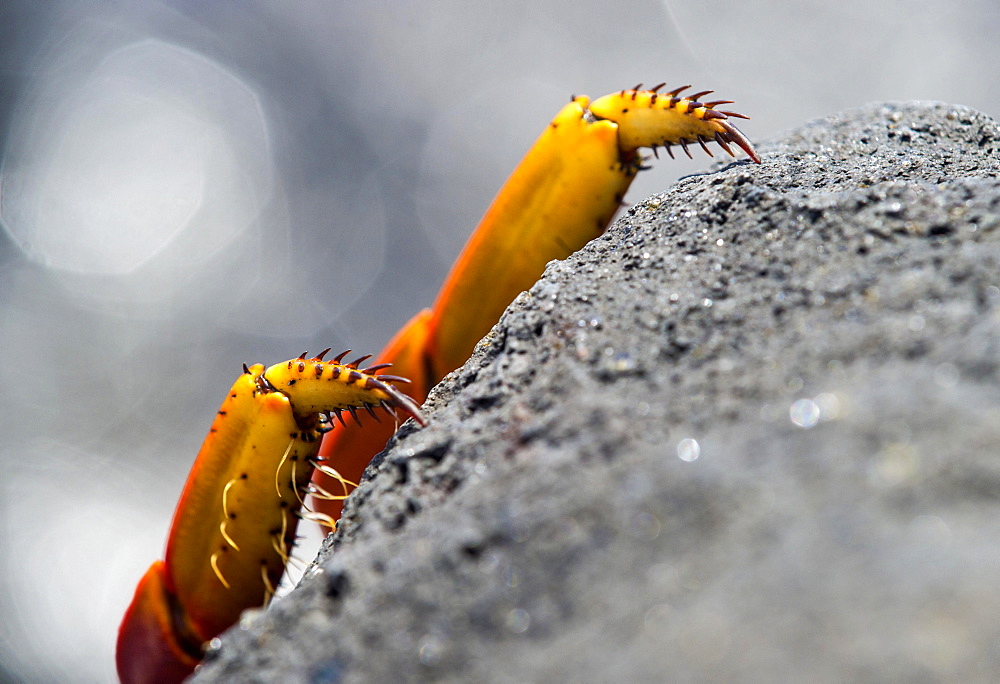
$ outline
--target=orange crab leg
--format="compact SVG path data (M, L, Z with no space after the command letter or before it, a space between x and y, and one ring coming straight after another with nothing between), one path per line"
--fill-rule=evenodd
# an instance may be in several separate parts
M299 358L265 369L260 363L244 370L221 406L192 469L174 516L164 561L154 563L143 578L120 627L116 659L123 683L180 681L201 659L203 644L237 621L242 610L267 603L283 573L294 539L301 508L314 468L324 468L317 454L321 434L330 429L330 413L380 408L394 417L396 408L424 423L416 404L392 385L397 377L376 375L381 368L358 369L358 362L324 362L321 355L311 359Z
M689 155L688 146L698 144L711 154L705 142L713 141L733 156L732 143L740 148L756 163L761 162L751 143L729 119L743 115L714 109L729 101L697 102L698 96L679 97L684 88L660 94L661 85L648 90L627 89L590 102L587 97L575 97L554 118L506 182L465 247L437 297L433 309L423 311L409 322L377 358L381 362L391 362L398 373L413 379L411 395L422 402L430 388L469 357L476 343L487 333L514 298L538 279L548 261L565 258L605 231L644 160L638 152L639 148L664 146L672 156L672 145L680 145ZM320 455L336 461L338 473L357 483L368 463L385 445L392 433L391 426L376 426L360 431L353 425L325 436ZM336 519L340 515L342 501L317 502L317 509ZM315 473L314 480L326 487L333 485L324 473Z
M327 436L317 454L319 438L343 409L355 409L398 408L424 423L416 404L392 385L405 378L374 374L388 363L413 381L410 393L419 403L444 375L463 363L517 293L533 284L549 261L565 257L605 230L643 161L638 148L679 145L690 156L689 145L715 141L731 156L733 143L760 162L751 144L728 119L743 115L714 109L725 101L704 103L678 95L685 87L660 95L660 87L625 90L590 103L587 97L576 97L556 116L505 184L452 270L433 307L415 316L386 347L375 366L358 370L358 361L348 364L301 358L277 366L245 368L219 412L193 468L175 514L165 560L154 563L140 582L119 633L117 660L122 682L175 682L191 671L200 658L204 643L235 622L244 608L267 604L288 560L304 492L312 492L318 515L330 525L339 514L342 499L396 428L387 422L377 423L363 432L348 424Z

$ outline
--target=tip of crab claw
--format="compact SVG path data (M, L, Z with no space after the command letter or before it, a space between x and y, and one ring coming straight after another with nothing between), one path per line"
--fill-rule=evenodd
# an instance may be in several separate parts
M752 144L740 130L727 120L717 120L717 122L723 126L726 132L725 134L729 141L733 142L739 146L755 163L760 164L762 163L760 158Z
M417 403L410 397L392 385L392 381L406 380L395 376L371 376L368 386L377 388L389 395L387 400L383 402L383 407L390 406L394 409L398 409L412 418L421 426L426 426L428 422ZM394 415L394 411L389 411Z
M406 399L402 401L398 400L395 406L410 416L417 423L422 427L426 427L428 425L428 421L415 402L413 402L407 395L401 395Z

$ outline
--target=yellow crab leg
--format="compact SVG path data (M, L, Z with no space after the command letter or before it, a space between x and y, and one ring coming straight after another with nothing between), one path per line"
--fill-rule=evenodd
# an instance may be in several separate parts
M594 121L587 118L587 97L577 97L557 114L509 178L466 245L436 299L430 325L431 333L426 353L432 378L438 379L466 361L475 343L488 331L517 294L534 283L550 260L564 258L603 232L617 210L637 170L634 159L619 150L617 126L612 121Z
M322 433L328 429L330 412L361 409L401 410L423 423L424 419L415 403L392 385L396 377L376 375L377 368L358 369L358 360L347 364L322 361L323 354L311 359L300 358L266 368L259 364L248 367L234 384L218 412L193 467L175 513L164 561L155 563L143 579L120 629L117 658L122 682L143 681L148 673L162 671L191 671L200 658L203 644L234 623L244 609L266 604L282 576L295 535L303 492L308 488ZM159 658L161 662L151 669L149 663Z
M660 95L660 87L624 90L592 102L577 96L558 113L500 191L451 272L432 309L417 314L391 341L374 366L358 369L363 358L348 364L301 357L269 368L246 368L221 408L191 472L174 517L165 560L154 563L140 582L119 633L117 661L123 683L180 681L199 661L204 643L237 620L242 609L267 603L281 576L300 516L332 523L340 515L341 497L328 494L358 482L370 459L383 447L396 426L385 421L362 432L344 422L340 411L349 410L357 424L357 409L401 410L424 423L415 402L392 385L407 379L376 373L388 364L413 381L409 394L421 402L434 384L464 361L519 291L529 288L550 260L565 257L605 230L643 161L638 148L679 145L690 156L689 145L716 142L732 156L732 143L761 163L749 140L728 120L743 115L715 109L729 101L699 102L704 93L681 98L682 88ZM316 512L300 513L302 497L315 470ZM330 428L331 413L345 425L327 437L317 455L318 437Z
M645 168L639 148L664 146L672 156L671 145L707 147L706 142L713 141L733 156L732 144L740 147L756 164L761 162L751 143L730 120L744 115L714 109L730 101L698 102L710 90L685 98L678 95L689 86L660 94L662 84L646 91L639 86L591 101L586 97L574 97L552 120L505 183L461 253L432 307L416 315L377 357L379 361L393 363L394 371L414 380L409 393L420 402L442 377L462 364L516 296L537 281L549 260L565 258L605 231L639 169ZM386 424L359 430L353 425L325 436L321 452L347 480L357 482L373 456L383 449L394 428ZM317 509L336 519L340 515L342 501L316 502ZM315 473L316 483L330 490L334 485L321 473Z
M637 89L621 91L595 100L589 108L592 115L601 120L614 121L618 127L618 144L622 149L633 150L644 147L655 149L663 145L673 157L670 145L680 145L690 158L689 144L698 143L710 156L714 156L705 143L712 141L718 143L729 155L734 156L729 143L734 143L746 152L755 163L760 163L760 158L749 141L728 118L749 118L735 112L715 110L715 106L732 103L724 100L702 103L697 99L713 91L704 91L688 97L680 97L679 93L691 86L684 86L663 94L658 93L662 85L643 92Z
M549 261L564 258L604 232L620 205L627 190L643 163L638 148L699 143L710 153L704 142L714 140L731 154L730 142L740 145L755 162L761 162L749 141L728 119L730 114L714 111L713 106L677 96L680 89L661 96L655 90L626 90L591 101L586 97L576 97L559 112L516 168L488 210L445 281L432 310L425 362L432 384L465 361L477 341L486 334L517 294L535 282Z

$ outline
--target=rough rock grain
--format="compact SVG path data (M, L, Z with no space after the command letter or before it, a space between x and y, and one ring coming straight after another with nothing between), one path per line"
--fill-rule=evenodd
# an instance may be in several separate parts
M569 259L549 266L544 277L514 303L467 364L438 387L428 403L429 428L403 430L350 502L340 528L301 587L256 619L228 633L196 679L201 682L524 681L994 681L1000 677L1000 188L1000 127L987 116L956 105L908 103L872 105L815 122L761 147L762 167L739 161L690 178L632 207L606 234Z

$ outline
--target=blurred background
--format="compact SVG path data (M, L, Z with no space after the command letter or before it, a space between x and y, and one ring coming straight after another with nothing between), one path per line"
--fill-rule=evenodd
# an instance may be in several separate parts
M756 142L811 119L876 100L944 100L1000 116L1000 5L995 0L681 1L509 0L493 3L442 0L436 3L237 0L132 2L1 0L0 19L0 384L4 389L0 430L0 682L113 682L113 646L118 622L145 567L161 555L174 504L214 412L245 361L272 363L327 347L374 353L411 314L430 303L452 260L509 171L572 93L597 96L642 82L712 88L754 119L740 126ZM700 153L694 162L661 160L633 186L632 202L710 164Z

